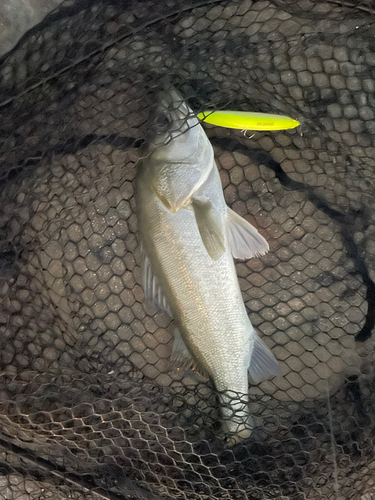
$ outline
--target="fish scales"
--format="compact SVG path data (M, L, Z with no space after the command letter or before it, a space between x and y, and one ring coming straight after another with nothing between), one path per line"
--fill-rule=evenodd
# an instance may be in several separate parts
M219 174L214 161L212 147L199 123L176 91L171 91L161 101L159 112L169 116L168 131L155 134L154 144L143 160L137 179L137 206L140 236L144 255L143 278L146 298L167 310L174 319L177 329L173 356L178 363L194 362L208 373L219 392L224 430L230 445L250 435L253 425L248 406L248 367L254 379L264 378L269 374L279 375L278 365L270 351L261 343L248 318L237 277L232 253L244 252L246 245L249 256L265 253L268 248L266 241L251 225L232 212L225 203Z

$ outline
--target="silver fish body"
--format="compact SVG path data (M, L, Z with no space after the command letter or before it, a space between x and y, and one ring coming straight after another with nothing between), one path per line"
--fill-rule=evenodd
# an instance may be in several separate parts
M137 175L137 207L140 238L143 250L142 274L146 299L167 311L175 319L176 335L172 356L179 363L194 362L208 373L219 393L223 426L229 445L250 436L253 426L248 406L248 370L256 383L271 374L278 375L279 369L276 360L254 331L246 311L236 273L233 256L244 258L264 253L269 249L266 241L251 225L228 208L224 199L220 178L214 159L213 149L203 129L177 91L171 90L163 95L158 112L164 117L166 130L157 133Z

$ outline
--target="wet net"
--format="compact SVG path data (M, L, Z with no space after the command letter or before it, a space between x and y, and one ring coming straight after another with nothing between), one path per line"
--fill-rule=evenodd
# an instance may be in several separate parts
M338 499L368 500L375 498L374 343L371 335L375 324L375 15L373 2L289 0L258 1L244 0L90 1L66 2L26 35L0 63L0 499L236 499L267 500ZM149 113L165 76L184 95L195 112L210 108L247 110L290 115L302 123L296 130L247 133L205 125L214 150L227 204L254 225L271 245L269 254L236 264L243 297L252 323L280 363L283 375L249 387L250 409L258 427L250 438L229 449L221 438L217 396L211 382L195 372L170 366L174 327L169 315L144 302L133 183L142 144L147 138Z

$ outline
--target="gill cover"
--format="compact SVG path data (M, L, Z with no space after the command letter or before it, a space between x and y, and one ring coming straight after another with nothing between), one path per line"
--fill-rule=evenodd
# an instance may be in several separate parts
M144 160L145 164L150 166L147 176L150 187L170 212L175 212L191 203L191 196L205 181L214 165L214 156L212 147L197 118L176 89L170 89L161 94L155 120L159 122L160 126L156 126L149 153Z

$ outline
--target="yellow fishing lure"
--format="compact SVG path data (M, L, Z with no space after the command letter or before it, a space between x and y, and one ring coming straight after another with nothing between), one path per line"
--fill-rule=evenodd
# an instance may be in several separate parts
M207 123L223 127L245 130L270 131L274 131L290 129L294 128L300 125L298 121L286 116L281 115L254 112L234 111L224 110L226 111L205 111L197 115L199 119Z

